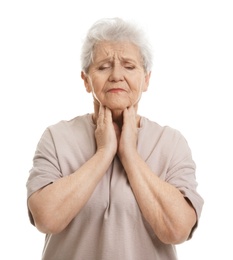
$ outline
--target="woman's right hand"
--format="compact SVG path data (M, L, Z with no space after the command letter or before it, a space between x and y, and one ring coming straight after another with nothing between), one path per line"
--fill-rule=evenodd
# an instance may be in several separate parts
M105 107L104 106L100 104L98 117L96 123L97 126L95 131L95 135L97 147L97 151L101 151L105 153L107 154L105 155L110 155L114 157L117 151L118 144L117 139L116 133L115 126L112 119L112 114L109 108Z

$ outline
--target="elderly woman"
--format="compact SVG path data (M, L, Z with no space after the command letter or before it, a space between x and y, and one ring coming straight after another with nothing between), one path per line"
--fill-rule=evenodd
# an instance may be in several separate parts
M203 200L196 190L195 167L188 144L180 132L169 127L163 127L136 113L141 95L148 89L152 60L151 51L143 33L133 24L116 18L114 19L102 19L94 24L88 33L82 49L82 70L81 75L87 92L92 93L94 101L94 113L79 116L69 121L62 121L47 128L43 134L35 152L34 161L27 183L29 216L31 221L46 237L42 260L170 260L177 259L175 245L190 239L196 227L202 210Z

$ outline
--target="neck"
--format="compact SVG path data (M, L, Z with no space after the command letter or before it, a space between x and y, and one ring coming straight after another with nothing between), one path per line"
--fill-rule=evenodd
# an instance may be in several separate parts
M123 123L123 110L111 110L112 114L112 118L113 122L115 122L121 130Z
M112 110L111 109L112 117L113 122L115 122L121 129L123 122L123 110ZM96 123L98 117L99 111L99 105L95 103L94 104L94 110L93 117L93 121L96 125Z
M123 110L118 109L116 110L111 110L112 114L112 118L113 122L117 124L120 129L122 128L123 122ZM96 125L97 117L98 119L99 109L99 104L94 102L94 109L93 120ZM140 116L138 115L136 115L137 119L137 127L140 127ZM135 108L137 111L137 106Z

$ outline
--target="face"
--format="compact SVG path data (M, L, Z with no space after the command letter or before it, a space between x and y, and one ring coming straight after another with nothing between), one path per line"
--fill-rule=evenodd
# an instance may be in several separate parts
M149 83L150 74L145 72L139 50L134 44L126 42L124 43L102 42L95 46L93 63L90 65L88 74L81 73L84 81L86 89L88 92L93 94L94 101L102 104L112 110L117 109L122 110L133 105L136 105L140 99L142 92L146 91Z

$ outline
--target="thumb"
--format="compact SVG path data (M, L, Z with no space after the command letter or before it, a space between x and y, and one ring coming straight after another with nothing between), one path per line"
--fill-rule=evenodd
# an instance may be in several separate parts
M119 126L114 122L113 123L114 129L116 134L117 142L119 143L120 138L120 134L121 134Z

